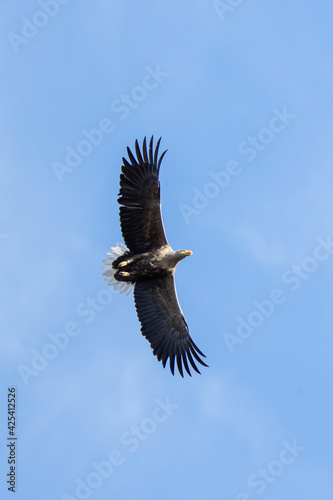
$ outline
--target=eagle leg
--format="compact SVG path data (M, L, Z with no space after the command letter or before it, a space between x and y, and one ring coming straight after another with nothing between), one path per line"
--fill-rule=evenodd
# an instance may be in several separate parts
M134 261L133 257L132 259L125 260L119 263L118 266L118 267L122 267L126 266Z
M137 275L136 271L134 270L130 272L126 271L121 271L119 270L115 272L114 276L117 281L127 282L131 282L136 280L135 279Z

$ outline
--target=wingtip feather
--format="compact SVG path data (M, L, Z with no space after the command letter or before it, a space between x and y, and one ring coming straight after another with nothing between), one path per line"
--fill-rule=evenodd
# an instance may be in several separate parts
M147 149L146 142L146 137L144 137L142 149L144 161L147 165L148 163Z
M157 165L157 161L159 148L161 140L161 137L160 137L157 142L155 149L154 156L154 160L153 162L155 166Z
M132 166L136 166L137 164L137 162L129 147L127 147L127 150L128 156L132 164Z
M135 147L137 158L137 159L139 163L140 164L144 163L141 153L139 145L137 139L135 142Z
M153 136L152 136L149 143L149 163L152 164L153 164Z

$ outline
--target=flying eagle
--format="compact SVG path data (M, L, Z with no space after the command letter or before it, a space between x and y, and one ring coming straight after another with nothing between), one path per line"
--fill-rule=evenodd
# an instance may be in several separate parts
M103 267L105 280L117 290L128 294L134 286L134 297L137 314L141 324L141 331L150 343L154 353L164 368L169 358L171 371L174 375L175 359L182 378L184 366L187 373L191 376L188 361L194 370L199 373L195 360L203 366L207 366L198 355L205 356L197 347L190 336L188 327L178 301L174 280L175 269L179 261L193 253L187 250L173 251L167 241L161 215L159 172L162 160L166 151L158 158L160 138L153 152L153 136L149 144L149 149L147 153L146 138L144 138L141 152L137 140L135 143L136 159L128 147L127 151L130 162L123 158L122 173L120 177L120 189L118 201L120 205L120 221L123 238L128 248L119 243L108 252Z

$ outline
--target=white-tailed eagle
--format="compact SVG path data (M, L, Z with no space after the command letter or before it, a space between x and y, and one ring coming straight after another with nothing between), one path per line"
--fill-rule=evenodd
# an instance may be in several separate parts
M118 201L120 205L120 221L123 238L128 248L119 243L108 253L103 265L105 280L116 289L128 294L134 286L134 299L138 317L141 323L141 331L150 343L154 354L164 367L169 359L171 372L174 374L175 361L182 377L184 365L187 374L191 375L189 364L196 372L200 373L196 365L196 361L202 365L207 366L199 356L205 357L195 344L189 334L189 330L177 298L174 279L175 268L179 261L193 253L191 251L183 250L173 251L167 241L161 215L159 171L165 152L158 158L158 152L161 138L158 142L153 152L153 138L151 138L148 152L145 137L141 152L137 140L135 143L136 159L129 148L127 148L129 161L123 158L122 173L120 177L120 189Z

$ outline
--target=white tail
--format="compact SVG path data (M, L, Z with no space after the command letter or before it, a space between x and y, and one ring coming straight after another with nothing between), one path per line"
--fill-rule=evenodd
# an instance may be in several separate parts
M134 285L130 282L123 282L117 281L114 277L114 275L117 270L112 268L112 264L117 258L121 256L129 250L121 243L117 243L117 247L111 247L111 252L106 253L107 257L103 262L104 262L103 268L102 266L104 279L108 282L108 285L113 286L113 288L121 293L129 294L133 288Z

